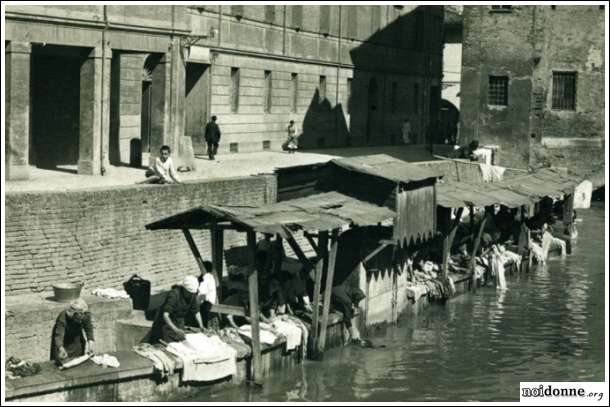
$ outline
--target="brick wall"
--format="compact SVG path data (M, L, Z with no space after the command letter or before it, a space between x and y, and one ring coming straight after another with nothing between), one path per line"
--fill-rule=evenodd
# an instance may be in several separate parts
M153 290L167 288L187 274L198 274L199 270L181 231L149 231L144 228L147 223L205 203L234 204L262 204L276 201L276 182L274 176L256 176L219 180L202 183L165 186L118 187L112 190L95 190L72 192L14 193L6 195L5 292L8 297L37 292L51 292L53 283L64 281L85 281L84 292L98 287L120 287L134 272L152 281ZM193 235L203 257L210 257L210 241L208 232L193 230ZM244 244L246 238L241 234L226 232L225 248Z

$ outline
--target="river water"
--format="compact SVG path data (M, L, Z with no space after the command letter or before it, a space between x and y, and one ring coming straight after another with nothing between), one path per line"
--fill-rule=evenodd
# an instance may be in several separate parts
M308 361L290 370L281 371L267 379L263 389L227 388L219 392L202 394L194 399L213 401L363 401L519 401L519 381L604 381L604 290L605 284L604 203L594 203L592 209L578 211L583 220L578 226L580 236L568 259L551 258L547 266L508 279L508 290L500 292L488 287L451 299L446 305L429 307L415 318L404 318L398 324L370 337L377 343L384 343L387 348L367 349L351 346L328 351L323 362Z

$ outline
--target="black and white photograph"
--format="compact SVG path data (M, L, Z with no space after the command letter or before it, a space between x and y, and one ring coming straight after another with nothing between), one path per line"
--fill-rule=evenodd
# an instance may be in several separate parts
M605 190L608 128L607 1L506 2L240 1L181 2L123 1L2 2L2 211L2 404L16 406L42 404L236 405L383 404L422 405L498 403L509 405L608 405L608 198Z

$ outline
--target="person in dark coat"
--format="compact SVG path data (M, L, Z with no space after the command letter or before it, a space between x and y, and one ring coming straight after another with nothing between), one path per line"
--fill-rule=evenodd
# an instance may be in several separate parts
M185 332L186 320L189 317L194 317L200 330L203 331L204 327L199 308L200 306L197 295L199 283L196 277L192 276L186 276L182 284L174 286L167 296L158 316L153 329L153 342L158 342L159 339L168 342L181 341L185 339L186 331Z
M355 314L354 310L358 305L366 296L359 288L350 286L346 281L342 284L332 288L331 297L331 304L334 309L342 314L343 314L343 321L349 332L351 341L356 342L360 341L361 337L357 327L352 324L352 320Z
M221 135L221 133L218 124L216 123L217 119L217 116L212 116L210 122L206 124L205 133L205 139L207 143L208 147L208 155L210 160L213 160L215 155L216 155Z
M94 348L94 333L91 315L88 310L88 306L84 300L80 299L76 299L70 303L69 308L61 312L57 318L53 331L53 341L51 349L51 359L55 361L58 365L76 357L81 356L88 352L93 352Z

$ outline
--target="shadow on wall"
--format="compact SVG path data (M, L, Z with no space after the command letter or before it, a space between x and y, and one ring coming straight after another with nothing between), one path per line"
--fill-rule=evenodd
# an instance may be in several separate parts
M438 53L442 48L441 32L442 18L440 19L438 32L425 23L430 6L419 6L399 15L389 24L379 29L359 46L352 49L349 54L354 65L351 79L340 74L338 87L340 94L338 100L346 100L345 93L349 95L345 109L343 103L338 103L333 107L326 95L326 84L321 82L313 96L303 121L300 142L302 148L314 148L402 144L402 125L407 118L412 128L411 142L423 144L425 135L430 141L437 132L440 110L440 86L433 86L423 78L432 75L426 52L438 45ZM349 21L360 21L349 16L354 8L347 6L348 19L347 35L341 40L348 43L357 37L358 25ZM426 116L425 99L430 101L429 111L434 113ZM430 99L424 98L425 87L429 87ZM334 99L335 84L328 83Z

